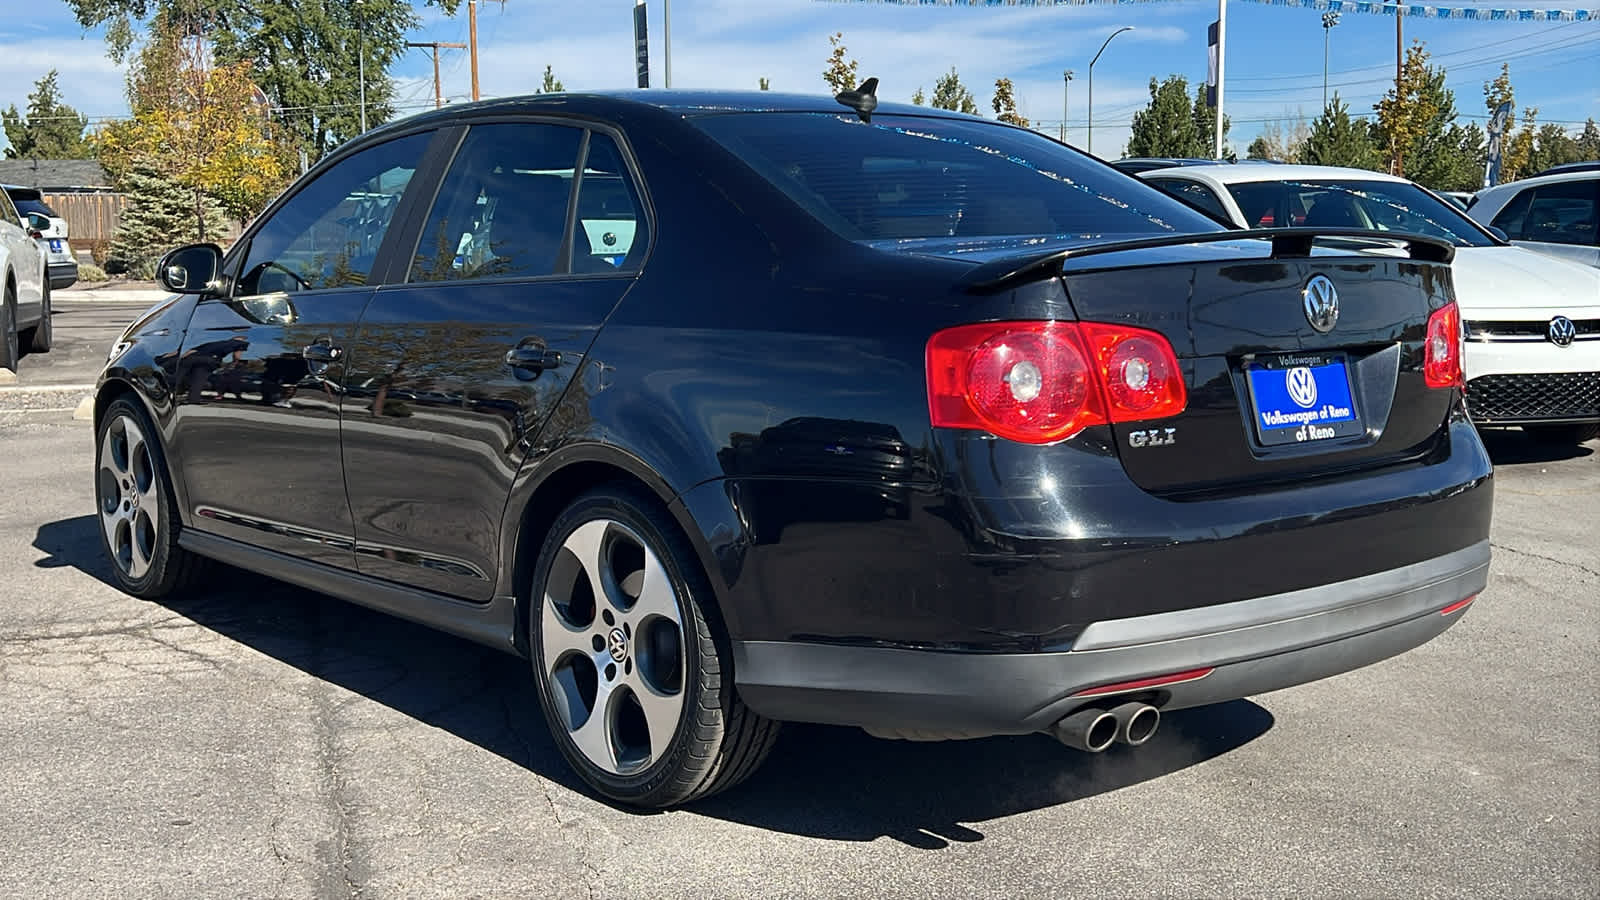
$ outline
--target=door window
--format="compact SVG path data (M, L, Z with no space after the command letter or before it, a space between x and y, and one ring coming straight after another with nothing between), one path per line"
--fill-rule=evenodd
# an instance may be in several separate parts
M613 137L592 132L578 192L577 208L578 227L575 232L574 272L601 272L638 269L648 240L648 225L641 213L642 203Z
M396 209L433 134L418 133L363 150L335 164L297 192L260 227L251 240L237 291L241 296L335 288L369 283L378 252Z
M13 206L10 197L3 192L0 192L0 221L8 222L19 227L23 227L23 224L18 213Z
M1570 181L1539 186L1522 191L1495 217L1492 224L1502 229L1512 239L1529 241L1592 246L1596 243L1596 193L1598 181Z
M454 159L425 225L411 269L412 281L440 281L494 278L528 278L568 272L567 216L583 129L573 127L533 123L507 123L473 126Z
M1229 221L1229 217L1215 194L1203 184L1183 179L1151 179L1152 182L1177 198L1223 221Z

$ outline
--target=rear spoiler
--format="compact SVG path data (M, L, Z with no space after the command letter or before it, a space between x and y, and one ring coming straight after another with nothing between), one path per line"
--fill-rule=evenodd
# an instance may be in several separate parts
M975 267L962 277L959 285L970 293L987 293L1055 275L1066 261L1095 255L1144 249L1239 240L1271 240L1271 259L1308 257L1315 243L1323 239L1368 240L1390 245L1403 244L1411 259L1437 263L1450 263L1455 255L1455 246L1443 239L1423 235L1350 228L1267 228L1195 234L1175 234L1067 248L1040 254L1019 254L991 261Z

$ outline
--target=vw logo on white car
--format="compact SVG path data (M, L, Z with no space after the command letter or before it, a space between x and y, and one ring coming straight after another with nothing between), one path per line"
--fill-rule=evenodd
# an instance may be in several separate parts
M1329 333L1335 326L1340 315L1338 293L1332 281L1325 276L1318 274L1308 280L1303 292L1305 314L1310 325L1319 333Z
M1291 399L1302 408L1310 408L1317 402L1318 393L1314 374L1309 367L1297 367L1288 370L1286 374L1286 388Z
M1570 346L1576 338L1576 327L1572 320L1565 316L1559 315L1552 318L1548 324L1547 335L1550 342L1562 347Z

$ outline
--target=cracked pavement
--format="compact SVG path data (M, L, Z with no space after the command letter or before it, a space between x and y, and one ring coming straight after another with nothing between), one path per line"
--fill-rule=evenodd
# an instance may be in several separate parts
M1151 746L1086 758L1041 737L935 744L882 742L845 728L789 727L767 765L746 786L683 811L640 815L595 801L574 783L546 733L522 662L373 612L232 570L201 596L154 605L110 588L92 513L90 426L67 413L36 411L0 422L0 879L0 896L365 897L1043 896L1600 896L1600 539L1600 441L1573 454L1544 451L1514 432L1489 437L1498 467L1491 584L1459 625L1420 650L1355 673L1263 697L1169 716Z

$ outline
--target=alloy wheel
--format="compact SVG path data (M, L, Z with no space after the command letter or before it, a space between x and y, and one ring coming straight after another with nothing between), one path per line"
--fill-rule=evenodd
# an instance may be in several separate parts
M541 676L547 681L548 693L573 744L594 765L613 775L633 775L661 759L671 745L683 716L685 700L685 628L680 599L658 555L636 531L613 519L585 521L566 538L551 566L541 607Z
M160 495L151 448L139 426L130 416L122 415L116 418L106 430L102 439L97 475L100 519L113 559L128 579L137 580L148 574L158 546L160 513Z

